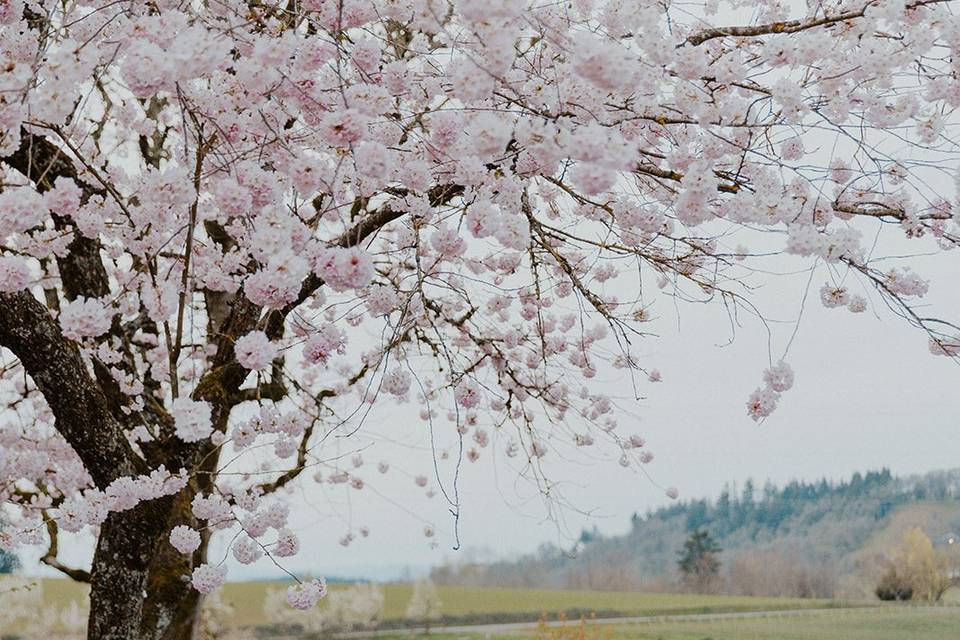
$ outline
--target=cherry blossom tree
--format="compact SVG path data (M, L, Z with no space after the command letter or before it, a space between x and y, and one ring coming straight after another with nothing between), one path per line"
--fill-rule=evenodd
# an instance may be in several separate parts
M641 356L654 302L722 304L733 313L757 314L756 286L778 286L769 262L776 255L808 271L823 304L840 312L892 311L920 333L936 356L960 355L960 329L919 304L929 285L910 255L954 249L960 238L954 110L960 105L960 23L949 0L845 0L803 5L737 0L701 4L620 0L344 0L173 2L0 0L0 399L0 495L9 524L0 534L5 549L40 544L44 563L91 585L89 639L179 639L193 636L201 600L227 579L225 560L207 555L212 535L226 539L236 562L282 562L300 551L286 496L295 483L319 481L362 496L362 455L345 460L329 455L329 439L362 433L372 404L411 403L432 435L451 439L458 469L495 447L549 497L550 451L566 446L635 470L653 459L642 438L617 423L627 408L593 384L598 370L615 366L633 398L647 394L661 373ZM790 366L772 356L746 406L755 421L770 415L794 382ZM97 537L90 570L64 565L57 536L83 531ZM302 579L286 595L291 607L310 608L326 593L323 581ZM416 470L416 487L436 480L456 519L460 494L436 467Z

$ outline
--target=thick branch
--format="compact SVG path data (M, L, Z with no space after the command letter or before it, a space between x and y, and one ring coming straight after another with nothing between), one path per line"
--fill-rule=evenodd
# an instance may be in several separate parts
M86 583L90 583L91 576L89 571L69 567L61 563L58 558L58 527L55 519L49 517L45 510L42 515L46 521L46 526L50 542L46 554L41 558L41 562L63 573L75 581Z
M711 28L699 31L689 36L684 42L696 46L713 39L724 37L752 37L764 35L787 33L793 33L823 26L828 26L833 24L863 17L867 9L877 3L873 2L867 2L860 9L848 11L833 15L803 20L784 21L748 26L735 26ZM950 0L919 0L905 5L908 10L931 4L946 2Z
M906 221L908 217L904 209L894 208L878 203L860 203L840 202L838 201L833 203L832 207L835 211L849 214L876 218L881 219L888 218L901 222ZM950 220L951 214L945 211L939 211L916 216L921 220Z
M287 390L282 381L270 381L272 382L262 383L258 386L254 388L246 388L238 390L230 399L230 404L235 405L245 402L256 402L262 400L268 400L274 402L278 402L287 396Z
M635 173L642 174L678 182L682 181L684 175L676 171L661 169L652 165L639 165L634 168ZM719 183L717 187L718 191L729 193L736 193L740 190L740 185L736 183L729 184ZM718 175L717 177L723 177Z
M65 155L64 151L44 137L22 130L21 146L12 154L2 160L36 184L37 190L42 193L53 188L56 177L72 178L82 190L84 202L93 196L106 194L104 190L92 187L78 177L78 173L70 158ZM57 258L64 294L69 301L79 296L100 297L109 294L109 278L101 260L99 241L86 237L74 230L74 236L69 246L67 255ZM72 226L67 218L54 213L53 218L57 230L68 231Z
M273 493L287 484L299 476L306 467L307 457L311 437L314 430L314 424L310 424L305 430L301 437L297 452L297 459L295 465L280 475L277 479L272 482L259 484L257 488L260 495L265 495Z
M55 426L77 453L97 486L103 489L117 477L145 472L144 466L130 445L109 409L107 400L88 372L77 345L63 336L58 325L51 317L43 305L26 290L14 294L0 293L0 346L6 347L16 355L45 398L55 417Z

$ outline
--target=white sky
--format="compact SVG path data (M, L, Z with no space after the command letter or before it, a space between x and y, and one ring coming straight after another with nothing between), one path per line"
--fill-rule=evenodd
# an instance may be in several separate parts
M672 307L663 299L655 306L661 338L649 338L643 350L665 377L633 411L640 418L634 428L621 420L623 433L641 433L657 457L647 468L652 480L605 460L591 463L581 457L560 461L552 451L543 462L554 480L565 480L564 491L574 506L592 512L592 517L577 513L572 507L560 510L566 531L544 519L544 506L530 486L516 483L494 441L477 463L463 466L460 538L465 548L485 548L501 556L534 550L541 542L569 543L582 527L596 525L606 534L626 531L630 514L668 503L661 486L677 485L683 497L716 497L725 482L743 483L747 478L785 482L792 479L843 478L855 472L887 466L900 475L960 465L960 366L948 359L929 355L925 336L894 316L876 299L870 301L881 317L822 307L817 294L824 275L814 281L801 329L787 359L796 371L796 383L767 422L757 425L744 413L747 396L759 384L767 359L766 337L758 321L748 318L731 346L717 347L730 337L725 311L717 306L681 306L679 329ZM351 513L339 497L341 514L352 513L354 525L369 525L372 535L345 548L335 542L345 531L345 522L328 516L330 490L308 483L301 499L323 511L303 510L297 516L299 531L311 531L296 566L334 574L356 572L362 567L378 567L388 573L404 565L419 567L455 557L452 521L439 494L428 501L405 472L426 471L426 451L421 465L397 465L384 477L371 468L379 457L395 458L396 448L383 443L384 455L365 450L364 480L404 509L372 495L354 499ZM391 406L370 416L370 428L404 442L422 440L422 423L410 412ZM936 271L924 273L933 279L931 294L942 317L960 317L960 296L950 263L957 256L946 256ZM768 318L795 319L806 276L795 279L798 288L773 290L760 296ZM630 397L629 383L619 373L602 382L609 394ZM438 548L429 550L419 517L436 523ZM774 355L779 358L791 326L774 335Z
M787 358L796 372L796 382L771 418L758 426L745 415L745 403L767 364L766 335L757 319L745 318L732 345L721 347L730 337L725 311L717 305L680 305L679 320L670 302L662 297L653 308L658 338L646 338L640 351L665 377L658 385L645 385L650 397L634 405L635 426L621 420L622 433L641 433L658 457L647 468L652 480L605 460L560 459L564 452L551 451L543 464L574 506L593 512L589 517L570 507L559 509L564 528L546 519L543 503L531 486L516 481L502 454L503 445L493 440L476 464L465 463L461 479L462 511L459 534L465 551L454 552L453 522L440 494L429 500L411 478L431 470L424 428L413 407L382 405L371 413L364 429L382 440L362 453L367 464L357 472L368 484L360 493L306 480L297 490L293 528L301 534L302 552L284 566L293 571L329 575L397 576L404 566L417 571L478 548L500 556L532 551L544 541L569 545L582 526L597 525L602 532L613 534L627 530L630 514L668 503L661 487L675 485L684 497L716 497L725 482L804 479L848 477L851 473L887 466L900 475L960 465L960 367L950 359L929 355L925 336L894 316L874 296L868 313L856 315L844 309L825 309L817 293L827 274L822 270L815 276L800 331ZM929 300L940 317L960 318L960 290L956 282L955 254L912 262L932 282ZM795 320L807 276L803 274L760 292L758 300L768 319ZM252 567L231 564L232 579L276 575L279 571L264 559ZM601 387L613 396L630 397L630 386L620 373L608 372ZM79 542L63 545L64 559L81 565L89 547ZM370 528L370 538L358 538L346 549L337 543L352 524L355 533L363 524ZM779 357L793 327L789 324L774 330L774 359ZM431 549L422 531L426 521L436 526L437 549ZM374 469L379 459L394 461L385 477ZM29 572L49 572L24 557ZM450 481L448 469L441 467L445 483ZM440 420L438 430L454 428Z

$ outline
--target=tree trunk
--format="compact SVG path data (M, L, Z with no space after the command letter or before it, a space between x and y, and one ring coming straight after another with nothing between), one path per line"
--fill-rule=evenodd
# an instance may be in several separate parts
M111 513L101 528L91 573L90 617L88 624L88 640L138 640L144 602L148 572L163 522L161 500L143 503L128 511Z
M208 531L201 528L202 540L201 545L192 558L180 553L168 543L166 535L162 535L151 563L149 570L146 590L147 596L141 623L141 637L145 640L193 640L198 637L202 595L191 587L190 577L193 567L205 562L209 537ZM168 532L178 525L186 525L199 528L191 512L191 502L195 492L189 487L175 496L164 532Z
M201 596L192 587L190 581L191 567L206 555L207 538L192 558L179 553L167 542L167 532L178 524L195 524L190 513L191 489L186 489L179 494L144 503L131 510L111 514L102 527L94 557L91 578L90 611L87 640L192 640L197 637Z

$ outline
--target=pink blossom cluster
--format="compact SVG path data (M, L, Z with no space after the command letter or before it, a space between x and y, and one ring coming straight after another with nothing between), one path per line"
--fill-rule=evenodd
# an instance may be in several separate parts
M43 510L62 531L96 530L111 512L135 518L136 505L181 491L190 508L154 534L191 559L191 586L207 594L226 581L226 565L207 562L209 536L235 535L228 557L241 564L292 557L304 545L291 525L287 492L306 476L333 492L374 493L377 475L366 476L357 438L394 438L375 425L383 401L411 404L423 450L436 451L437 467L405 457L376 465L413 480L405 487L429 498L446 487L442 469L464 459L483 464L500 448L524 478L545 476L577 452L632 470L655 459L643 440L620 425L662 375L644 355L666 308L692 301L763 314L759 290L796 292L789 274L810 272L824 306L858 312L890 309L924 330L932 354L960 358L957 338L917 302L932 289L913 254L945 255L960 244L959 182L941 174L957 157L951 138L960 104L954 59L960 56L960 24L948 2L859 2L839 25L824 8L718 2L702 15L648 2L458 1L441 7L433 0L305 0L280 10L243 2L87 4L0 2L0 286L5 322L0 324L0 403L11 418L0 424L0 498L9 506L12 544L49 542ZM791 367L782 361L768 368L746 407L752 420L766 419L793 383ZM51 340L72 383L54 394L17 341L26 336ZM326 593L322 580L291 587L290 605L309 609ZM336 535L346 547L367 537L348 525ZM36 309L27 332L5 320ZM83 410L84 431L66 429L71 412ZM711 28L743 14L743 30ZM423 532L433 543L443 530L430 524Z
M268 336L263 331L253 331L237 339L234 346L237 362L248 369L260 372L268 370L277 354L278 350L277 345L271 342Z
M312 258L314 263L313 270L335 291L342 291L350 289L361 289L369 284L374 274L374 268L370 256L364 251L354 248L345 249L337 247L320 249Z
M254 303L265 307L280 309L297 299L303 280L309 272L308 264L305 259L294 256L289 256L284 258L275 257L260 270L247 278L244 282L244 293Z
M824 284L820 290L820 296L822 304L828 308L846 307L850 311L856 313L860 313L866 310L867 304L865 297L859 294L852 294L843 286L837 286L829 284Z
M28 263L24 259L14 256L0 256L0 291L10 293L18 291L27 287L31 279L31 275Z
M263 557L263 549L257 541L248 536L243 536L233 543L231 551L235 559L242 564L251 564Z
M199 548L201 544L201 536L199 532L186 525L178 525L172 529L169 535L169 541L171 545L181 553L187 555L191 554Z
M101 300L95 299L79 298L68 303L61 308L59 320L65 336L74 340L82 340L86 338L95 338L105 333L110 327L112 314L109 308Z
M326 582L322 579L313 579L313 580L288 587L286 600L291 607L302 610L309 609L315 606L318 601L326 596L327 592Z
M794 374L792 368L782 360L773 366L765 370L763 376L765 385L755 390L750 396L747 402L747 413L755 421L759 421L771 415L775 409L782 393L792 388L794 381Z
M210 437L213 431L211 412L211 408L209 404L203 401L196 401L186 397L182 397L173 401L171 405L171 414L174 420L176 435L185 442L195 442Z
M384 374L382 381L382 387L383 391L391 395L398 396L403 396L409 391L412 381L412 374L408 371L401 369L394 369Z
M346 339L341 329L334 325L328 324L323 326L318 330L307 335L303 348L304 359L311 364L325 364L334 355L343 355L346 350Z
M184 474L171 475L163 466L148 474L136 477L120 476L102 491L95 488L86 489L64 499L55 512L58 524L63 530L76 533L87 527L99 527L111 512L119 512L129 510L144 502L175 494L185 487L188 479Z
M225 583L228 569L226 565L220 565L216 566L208 564L201 564L193 570L191 578L191 584L197 591L203 594L209 594L218 589Z
M258 414L236 425L231 432L231 441L235 450L240 451L252 446L261 435L273 435L275 448L280 448L292 445L296 451L296 439L303 434L306 428L306 416L297 412L281 413L271 406L264 406Z

